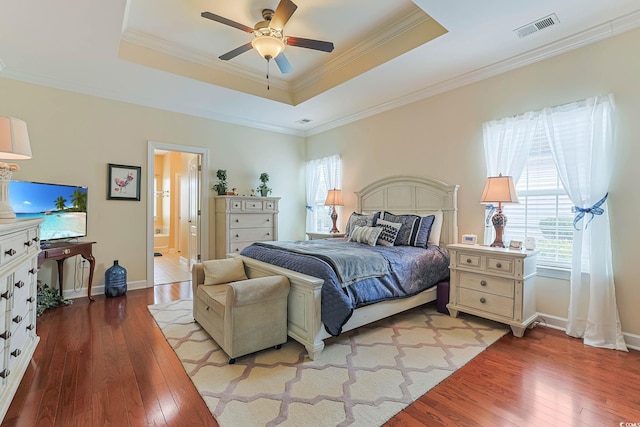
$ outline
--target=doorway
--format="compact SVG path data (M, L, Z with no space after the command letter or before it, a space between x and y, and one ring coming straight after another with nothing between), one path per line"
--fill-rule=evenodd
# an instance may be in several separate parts
M208 188L207 177L202 171L208 170L208 153L207 149L149 142L148 151L148 175L147 262L147 287L190 280L192 265L202 259L207 259L208 238L207 221L201 221L208 216L203 196Z

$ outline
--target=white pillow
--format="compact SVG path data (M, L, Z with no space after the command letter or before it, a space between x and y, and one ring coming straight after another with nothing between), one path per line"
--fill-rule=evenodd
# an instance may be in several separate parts
M371 246L375 246L379 236L383 229L378 227L360 226L352 226L351 233L348 239L350 241L361 243L365 243Z
M434 221L432 225L428 240L428 244L436 245L440 245L440 240L441 232L443 221L443 210L440 210L429 213L425 213L420 216L425 216L434 215L435 217Z

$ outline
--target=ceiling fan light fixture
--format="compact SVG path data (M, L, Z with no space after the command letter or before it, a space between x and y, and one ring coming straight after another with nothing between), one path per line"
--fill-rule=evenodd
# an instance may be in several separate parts
M270 35L258 35L252 40L251 44L262 57L268 60L275 58L285 49L285 45L284 41L280 38Z

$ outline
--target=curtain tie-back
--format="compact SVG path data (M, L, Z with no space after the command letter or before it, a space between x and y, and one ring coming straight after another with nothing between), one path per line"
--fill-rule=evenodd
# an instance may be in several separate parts
M585 230L596 215L601 215L604 213L604 209L600 207L606 200L608 196L608 191L604 197L592 206L588 208L583 208L576 206L572 207L572 212L576 214L573 223L575 229L579 230L577 224L586 214L590 214L591 216L585 226Z
M492 204L487 204L486 206L485 204L486 218L486 226L489 226L491 223L491 219L493 215L496 210L496 206Z
M308 211L313 212L313 206L309 205L307 205L305 206Z

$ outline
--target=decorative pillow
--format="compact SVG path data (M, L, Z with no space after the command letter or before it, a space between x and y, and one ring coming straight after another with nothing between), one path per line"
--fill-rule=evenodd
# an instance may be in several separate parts
M380 234L383 230L379 227L375 227L361 226L355 225L351 231L351 235L347 240L360 243L365 243L371 246L375 246Z
M204 285L215 285L233 282L247 279L244 268L244 264L242 260L238 258L230 258L226 259L220 259L204 261L202 264L204 269L205 279Z
M390 222L380 219L378 219L375 226L381 228L382 230L378 239L377 243L384 246L393 246L397 238L400 229L403 224Z
M377 220L380 216L380 212L376 212L372 214L364 214L353 212L348 221L345 232L345 235L348 239L350 235L354 226L365 226L370 227L375 226Z
M425 217L421 217L413 214L395 215L385 211L382 216L384 220L402 224L394 245L399 246L413 246L426 248L432 225L435 219L435 215L430 215Z
M426 214L429 216L432 215L435 217L434 221L432 225L428 240L428 244L436 245L440 244L441 231L443 222L443 213L442 209L437 211Z

